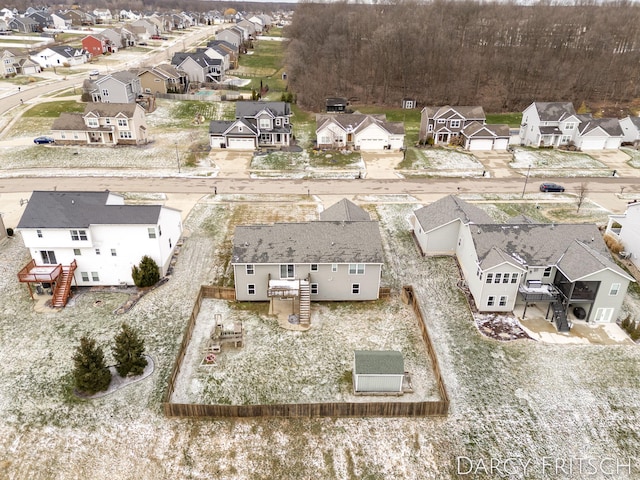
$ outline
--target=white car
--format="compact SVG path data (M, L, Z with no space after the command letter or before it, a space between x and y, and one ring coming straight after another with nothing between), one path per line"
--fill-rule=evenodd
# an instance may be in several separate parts
M95 69L89 72L89 76L93 77L94 76L98 76L99 74L99 70Z

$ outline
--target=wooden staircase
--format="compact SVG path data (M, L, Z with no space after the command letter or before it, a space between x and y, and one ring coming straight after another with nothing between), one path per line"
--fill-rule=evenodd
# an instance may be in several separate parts
M564 304L560 302L555 302L552 304L553 314L553 319L559 332L570 332L570 327L565 310Z
M310 285L308 280L300 280L299 293L299 320L301 325L309 325L310 321Z
M69 266L62 266L62 271L56 280L54 290L53 292L52 305L54 307L60 308L65 306L69 296L71 285L74 279L74 272L77 267L75 259Z

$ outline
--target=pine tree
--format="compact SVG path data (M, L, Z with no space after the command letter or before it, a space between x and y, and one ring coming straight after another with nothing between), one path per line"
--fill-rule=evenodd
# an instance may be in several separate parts
M132 266L132 277L136 286L142 288L152 286L158 282L160 278L159 268L156 262L150 257L145 255L141 260L139 266Z
M106 390L110 384L111 378L111 372L106 365L102 348L96 345L96 341L88 337L84 336L80 340L80 344L73 355L74 367L73 375L76 389L81 392L91 394Z
M124 322L121 327L121 330L114 339L116 343L112 349L112 353L117 364L116 369L119 375L123 377L130 375L134 376L142 374L147 364L147 360L143 356L144 348L144 342L136 330Z

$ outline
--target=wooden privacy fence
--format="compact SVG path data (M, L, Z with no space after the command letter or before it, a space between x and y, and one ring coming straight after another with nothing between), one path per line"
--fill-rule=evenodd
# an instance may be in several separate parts
M441 374L437 357L412 286L405 286L402 290L402 300L411 305L416 315L428 354L431 360L441 400L435 401L411 402L386 401L382 402L356 402L285 404L225 405L219 404L188 404L170 403L178 374L194 329L195 323L199 313L203 298L216 298L235 301L235 290L229 287L201 286L174 365L163 401L163 410L167 417L284 417L292 418L301 417L410 417L447 415L449 408L449 397Z

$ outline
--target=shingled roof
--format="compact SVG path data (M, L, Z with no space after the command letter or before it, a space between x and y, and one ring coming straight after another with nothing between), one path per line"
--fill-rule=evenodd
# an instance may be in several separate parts
M384 260L382 241L377 222L341 222L317 221L300 223L278 223L271 225L236 226L233 240L232 264L326 263L371 263L382 264Z
M458 219L464 224L474 223L475 224L490 224L494 222L485 211L475 206L463 201L456 196L450 195L431 204L414 211L414 213L423 230L427 232Z
M347 199L342 199L342 200L324 210L324 211L320 213L320 221L371 221L370 215L363 209Z
M34 191L17 226L18 229L35 228L41 229L52 228L87 228L91 225L101 224L106 225L138 224L147 225L153 225L157 224L162 206L158 205L107 205L109 192L55 191Z

